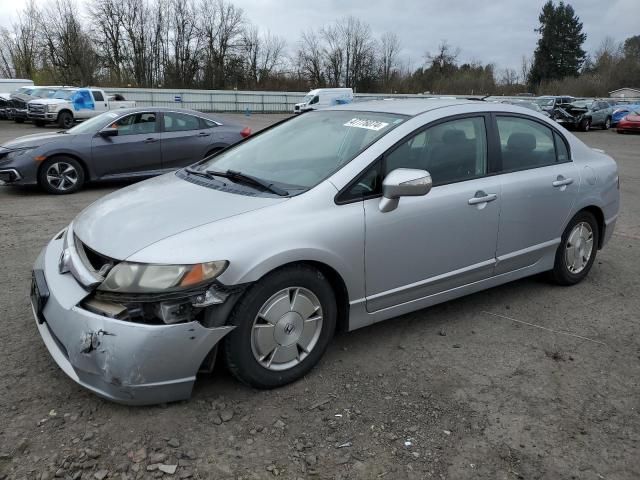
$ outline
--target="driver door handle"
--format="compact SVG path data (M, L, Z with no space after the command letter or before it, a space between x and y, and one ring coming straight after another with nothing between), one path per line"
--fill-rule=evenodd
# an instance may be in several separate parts
M158 141L156 138L151 137L146 139L145 138L144 143L154 143Z
M556 178L558 179L552 183L553 187L561 187L569 185L573 183L573 179L571 178L565 178L564 176L560 175Z
M202 132L201 132L196 135L196 136L201 137L206 137L210 136L210 133Z
M487 194L483 191L478 191L474 197L468 200L468 205L476 205L493 201L497 199L497 194Z

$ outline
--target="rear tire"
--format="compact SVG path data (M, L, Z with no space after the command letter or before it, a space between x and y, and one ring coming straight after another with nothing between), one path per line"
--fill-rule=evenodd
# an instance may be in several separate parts
M317 363L325 351L335 331L337 314L335 295L328 281L321 272L307 265L293 265L270 273L248 289L236 305L229 318L228 325L235 325L235 329L225 337L224 356L229 370L240 381L252 387L264 389L279 387L299 379L309 372Z
M556 253L554 267L550 274L552 280L557 284L567 286L577 284L587 276L595 260L599 242L599 226L594 216L589 211L581 211L576 214L569 223L563 234Z
M72 114L66 111L62 111L58 116L57 122L59 127L64 129L68 129L72 127L74 122L74 120Z
M85 181L85 174L82 165L76 160L70 157L58 156L45 161L38 172L38 184L48 193L61 195L74 193L82 187Z

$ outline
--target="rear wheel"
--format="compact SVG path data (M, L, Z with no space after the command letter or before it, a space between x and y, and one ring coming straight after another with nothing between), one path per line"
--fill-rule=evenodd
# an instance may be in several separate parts
M611 118L607 117L607 118L604 123L603 128L605 130L607 130L611 128Z
M600 235L598 224L594 216L586 211L581 211L572 219L563 233L561 243L556 253L554 268L551 272L552 280L561 285L572 285L580 282L587 276L595 260Z
M296 265L272 272L251 287L239 301L229 319L229 324L237 326L225 339L224 350L226 362L231 373L244 383L257 388L275 388L297 380L313 368L325 351L335 331L337 312L335 296L329 283L319 270L305 265Z
M78 191L83 185L85 180L84 169L77 160L67 157L55 157L46 161L41 167L38 176L38 182L41 187L49 193L56 194L69 194Z
M58 116L58 120L57 122L60 128L67 129L71 128L73 125L74 121L73 117L71 113L66 111L62 111Z

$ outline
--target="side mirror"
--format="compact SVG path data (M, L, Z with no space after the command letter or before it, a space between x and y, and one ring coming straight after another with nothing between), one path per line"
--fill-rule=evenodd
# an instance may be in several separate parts
M109 127L102 129L99 133L100 136L105 137L113 137L118 136L118 129L116 128Z
M399 198L405 196L422 196L428 194L432 187L432 180L430 174L426 170L399 168L390 172L384 179L382 188L383 192L383 197L380 202L379 206L380 212L388 212L397 208L399 202Z

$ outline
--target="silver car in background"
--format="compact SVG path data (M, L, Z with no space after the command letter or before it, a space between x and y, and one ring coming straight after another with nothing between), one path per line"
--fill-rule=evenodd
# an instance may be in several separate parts
M281 123L195 165L122 189L90 205L48 243L34 264L31 297L38 329L53 358L72 379L101 396L126 404L147 404L189 398L198 370L210 370L218 353L231 371L243 383L260 388L278 387L306 375L325 352L336 330L352 330L543 271L562 286L579 283L592 268L597 252L611 237L619 209L619 186L616 162L600 151L593 150L545 116L513 105L455 100L396 100L353 104L307 113Z

